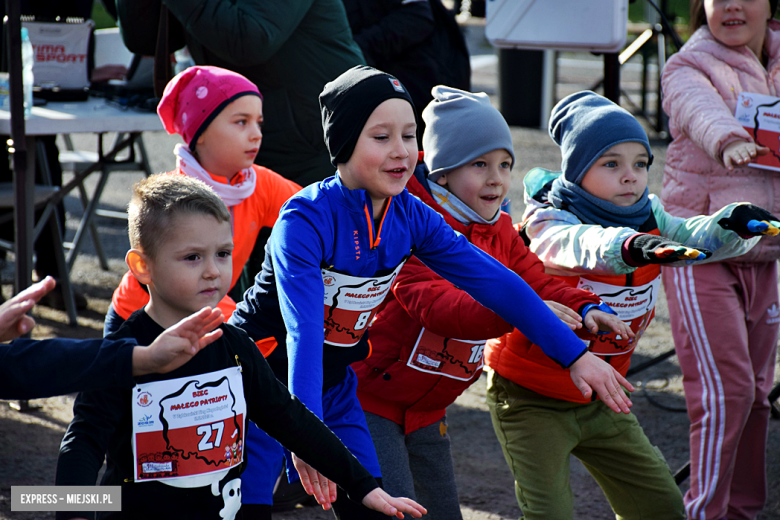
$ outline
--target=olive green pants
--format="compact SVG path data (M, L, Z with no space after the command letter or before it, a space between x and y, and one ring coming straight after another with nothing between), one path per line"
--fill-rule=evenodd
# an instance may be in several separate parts
M662 455L650 442L633 414L617 414L600 401L582 404L547 397L522 387L504 378L493 371L489 371L487 397L494 428L508 464L514 475L517 500L526 520L571 520L573 516L573 497L569 480L569 455L573 455L579 459L601 487L618 519L633 520L685 519L682 496Z

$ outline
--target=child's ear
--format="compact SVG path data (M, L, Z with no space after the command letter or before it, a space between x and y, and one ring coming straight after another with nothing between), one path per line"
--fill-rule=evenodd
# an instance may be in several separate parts
M149 285L151 282L151 275L146 255L144 255L140 250L132 249L127 252L125 260L130 270L139 283L145 285Z
M441 186L446 187L447 183L446 176L446 174L441 175L435 182Z

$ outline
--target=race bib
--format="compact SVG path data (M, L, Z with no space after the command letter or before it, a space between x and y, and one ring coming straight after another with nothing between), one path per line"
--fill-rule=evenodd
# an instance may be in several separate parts
M628 354L634 349L653 317L660 286L661 277L659 276L647 284L634 287L617 286L580 278L577 288L590 291L597 295L617 313L618 318L629 324L635 335L634 339L624 338L612 333L599 336L594 340L587 342L590 350L595 354L604 356Z
M478 374L483 366L483 354L486 341L472 341L441 337L423 328L407 362L408 366L419 371L435 374L463 381L468 381Z
M770 148L768 154L751 158L749 166L776 171L780 171L780 98L766 95L744 92L740 92L735 112L735 117L754 140L756 144Z
M358 343L369 326L378 307L384 300L404 262L402 262L389 275L378 277L357 277L322 269L322 277L325 290L324 299L324 325L325 343L340 347L352 347Z
M223 473L243 461L246 406L240 367L233 367L215 372L190 377L140 384L133 388L133 454L135 462L135 478L136 482L156 480L182 487L190 487L168 481L189 478L197 482L197 477L216 472Z

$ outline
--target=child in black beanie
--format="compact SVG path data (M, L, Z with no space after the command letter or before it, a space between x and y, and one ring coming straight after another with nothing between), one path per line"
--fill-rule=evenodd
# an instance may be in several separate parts
M256 341L273 336L283 348L276 348L267 358L279 379L331 428L374 477L381 477L377 457L356 392L357 380L350 364L370 356L367 329L402 265L413 254L439 274L534 339L550 357L571 370L572 379L586 396L595 391L617 412L629 413L630 401L619 387L633 388L609 366L588 352L567 325L562 323L523 280L487 254L472 246L465 237L454 232L440 215L404 189L418 160L415 113L408 92L396 78L369 67L354 67L326 86L320 97L325 138L337 174L296 194L285 204L269 240L264 266L230 320L243 329ZM288 454L288 476L296 478L296 468L308 492L313 484L335 491L335 487L293 454ZM344 499L332 503L339 518L370 519L375 514L362 506ZM264 460L281 460L281 447L269 440Z

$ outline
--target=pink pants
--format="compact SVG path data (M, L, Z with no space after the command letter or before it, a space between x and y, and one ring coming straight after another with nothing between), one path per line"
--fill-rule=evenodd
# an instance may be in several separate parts
M780 316L778 301L777 262L742 264L716 263L678 268L663 268L663 280L668 301L673 337L682 371L685 394L690 422L691 486L684 498L688 517L695 520L728 519L754 519L764 506L766 499L766 444L770 409L767 396L772 387Z

